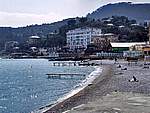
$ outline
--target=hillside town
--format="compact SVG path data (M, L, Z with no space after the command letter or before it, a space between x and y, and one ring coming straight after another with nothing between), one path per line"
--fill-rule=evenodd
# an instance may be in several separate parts
M5 58L46 58L50 60L74 60L95 59L115 59L119 58L132 59L143 59L150 60L150 43L149 41L150 39L150 34L149 21L143 25L136 24L136 22L132 20L130 22L128 19L128 24L124 22L124 25L118 24L119 22L122 23L126 20L127 22L127 17L114 17L112 18L107 18L100 20L104 22L103 26L106 25L108 29L104 28L106 29L99 27L95 27L100 24L98 24L98 23L94 25L92 24L91 26L85 25L80 25L80 27L73 27L72 29L68 29L68 28L64 30L62 26L62 28L59 32L59 34L57 31L47 34L45 38L43 38L37 35L29 36L26 41L22 44L21 44L17 41L7 41L5 44L4 50L1 51L1 56ZM126 34L126 38L123 38L126 31L132 30L137 31L141 28L144 28L148 30L147 34L142 35L140 35L136 34L133 38L132 40L137 37L139 36L140 41L133 41L128 40L127 41L128 37ZM72 20L68 22L68 27L71 22L71 27L74 26L74 20L73 22ZM87 18L82 18L82 24L85 22L90 23L85 19ZM61 38L60 32L61 32L63 31L65 38ZM118 30L119 33L111 32L116 29L117 26ZM143 41L142 42L144 35L149 38ZM139 34L145 33L140 31L139 30ZM114 22L114 18L119 20ZM131 27L126 27L126 26L130 26ZM103 31L107 30L107 32ZM61 43L65 42L65 44ZM112 28L112 31L108 31L111 30Z
M15 41L10 41L5 44L5 51L9 56L11 58L27 58L31 57L36 58L50 58L51 60L56 59L64 59L87 58L96 58L94 59L103 58L112 58L110 59L117 58L129 57L144 58L149 58L150 52L150 47L149 42L119 42L118 39L118 35L110 33L104 34L101 33L101 29L94 28L90 28L86 27L87 28L79 28L72 30L70 30L66 33L67 45L61 48L57 47L49 48L41 48L37 46L41 43L40 42L41 38L37 36L30 36L28 39L27 43L30 47L29 51L21 52L19 50L19 46L18 48L19 43ZM55 34L50 34L53 35Z

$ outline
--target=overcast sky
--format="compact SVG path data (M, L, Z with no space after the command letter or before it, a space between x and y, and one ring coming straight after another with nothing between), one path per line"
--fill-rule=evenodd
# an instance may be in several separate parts
M34 24L38 24L55 22L66 18L81 16L85 16L86 14L91 12L95 10L101 6L110 3L121 2L121 0L120 1L116 0L0 0L0 26L9 26L13 27L24 26ZM125 0L123 1L128 1L138 3L150 3L150 0Z

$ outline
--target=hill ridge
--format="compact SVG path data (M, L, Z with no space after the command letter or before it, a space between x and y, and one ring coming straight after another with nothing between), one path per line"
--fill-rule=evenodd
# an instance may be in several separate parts
M106 17L117 16L125 16L132 19L136 19L138 23L142 22L142 23L147 20L150 20L150 3L139 3L137 4L129 2L118 2L120 3L108 4L103 6L97 9L98 10L91 12L93 13L88 14L87 17L97 19L101 19Z

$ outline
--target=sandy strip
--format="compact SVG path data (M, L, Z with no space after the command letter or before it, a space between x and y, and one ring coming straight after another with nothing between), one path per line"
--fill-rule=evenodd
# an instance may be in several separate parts
M104 111L112 113L113 111L119 113L146 113L150 113L148 108L150 107L150 103L147 102L149 101L145 101L145 98L150 100L150 68L143 68L145 67L143 62L138 62L138 64L132 64L128 65L128 62L122 60L118 62L119 64L113 64L112 62L108 61L103 61L103 65L102 66L103 70L101 75L94 80L92 84L88 86L78 93L62 102L59 103L52 107L43 113L104 113ZM139 82L129 82L129 80L131 80L133 76L136 76ZM141 112L137 112L138 105L141 109ZM122 92L117 94L112 94L112 92ZM94 108L98 103L98 108L94 109ZM121 65L121 68L116 68L119 66L117 65ZM122 103L126 103L125 110L124 107L123 107L125 104ZM128 68L125 71L124 68ZM128 98L124 98L125 95ZM103 103L103 106L101 106L101 103ZM111 96L106 95L111 94ZM94 111L89 111L93 109ZM136 98L133 97L136 96ZM140 107L143 106L145 107Z
M113 73L113 69L111 65L103 65L102 68L103 70L100 76L95 79L90 85L86 87L82 90L73 96L67 99L62 102L59 103L45 111L42 113L61 113L71 109L71 108L84 104L88 103L89 101L93 101L100 97L101 96L102 96L108 93L109 90L105 89L105 84L107 84L107 83L113 74L111 73Z
M89 102L88 104L78 106L73 108L72 110L64 112L65 113L150 113L150 96L146 96L142 94L129 93L125 92L112 92L112 93L105 96L104 97L97 100L93 102Z
M137 63L133 63L129 65L128 66L128 62L122 60L122 61L117 62L120 64L116 64L114 66L114 74L113 76L108 79L110 79L105 86L106 87L101 86L100 92L103 89L109 91L107 95L106 95L102 97L100 95L96 97L100 97L95 100L89 101L89 102L85 104L79 105L73 108L69 111L64 112L67 113L150 113L150 69L150 65L146 65L146 67L148 66L149 68L145 68L144 62L141 61L136 64ZM138 82L130 82L129 79L130 81L134 75L137 78ZM121 65L121 68L116 68L119 66L117 65ZM111 90L113 92L109 93ZM125 69L126 67L127 69L127 70Z

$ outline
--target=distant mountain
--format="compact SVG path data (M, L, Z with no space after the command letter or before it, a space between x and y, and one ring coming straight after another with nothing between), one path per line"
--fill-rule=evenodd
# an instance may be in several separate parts
M120 2L122 3L109 4L101 7L95 11L90 14L87 15L88 18L101 19L106 17L119 16L125 16L131 19L136 19L138 23L143 22L149 20L150 20L150 4L146 3L148 4L144 3L146 4L134 4L130 2L126 3L128 2Z

